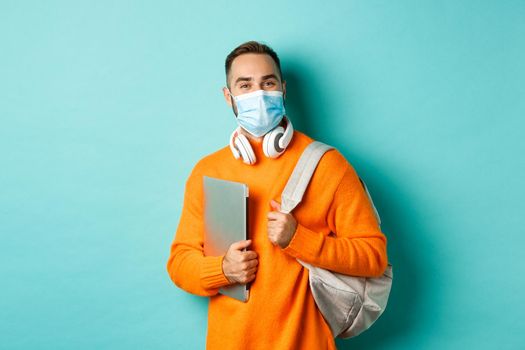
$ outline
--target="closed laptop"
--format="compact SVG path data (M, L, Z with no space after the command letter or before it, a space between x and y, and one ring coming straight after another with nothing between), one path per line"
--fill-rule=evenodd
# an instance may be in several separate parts
M232 243L248 239L248 202L249 194L247 185L243 183L220 179L212 177L203 176L204 202L204 254L207 256L220 256L225 254ZM234 284L220 289L219 293L229 296L242 301L247 301L249 296L249 287L246 285Z

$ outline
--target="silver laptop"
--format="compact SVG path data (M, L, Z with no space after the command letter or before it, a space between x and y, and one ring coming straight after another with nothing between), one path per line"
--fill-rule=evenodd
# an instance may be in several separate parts
M204 254L207 256L219 256L225 254L232 243L239 241L248 239L248 202L249 194L247 184L203 176L204 202ZM219 293L235 298L244 302L248 300L249 294L249 285L234 284L226 287L220 288Z

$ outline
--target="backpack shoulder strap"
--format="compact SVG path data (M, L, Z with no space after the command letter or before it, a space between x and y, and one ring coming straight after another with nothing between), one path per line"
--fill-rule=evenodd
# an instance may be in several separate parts
M305 148L298 161L281 195L281 212L290 213L301 201L304 193L310 181L314 171L318 164L323 154L334 147L330 146L319 141L313 141Z
M281 212L290 213L301 201L305 191L322 156L328 151L335 148L319 141L313 141L305 148L298 161L281 195ZM379 225L381 225L381 219L366 185L364 181L359 177L361 183L372 206Z
M359 176L359 179L363 187L370 202L373 208L375 216L378 222L379 226L381 225L381 219L370 194L365 182Z

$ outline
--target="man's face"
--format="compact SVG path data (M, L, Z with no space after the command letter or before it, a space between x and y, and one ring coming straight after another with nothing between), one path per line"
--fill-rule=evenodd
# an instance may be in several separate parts
M262 90L273 91L277 90L283 92L283 99L285 95L286 82L280 80L278 69L274 61L269 55L261 54L247 53L239 56L233 59L228 80L230 86L230 90L233 95L237 96L258 90ZM237 108L226 87L223 87L223 92L226 102L232 107L236 116L237 114Z

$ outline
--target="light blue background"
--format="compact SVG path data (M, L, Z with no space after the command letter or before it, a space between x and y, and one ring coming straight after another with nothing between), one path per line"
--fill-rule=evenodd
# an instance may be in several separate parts
M0 231L0 349L204 349L207 300L181 291L173 285L164 267L180 214L185 180L198 159L226 145L236 122L222 95L225 56L238 44L253 39L268 43L280 55L288 89L287 110L296 128L339 149L365 179L383 219L383 228L389 239L389 258L394 265L395 279L387 310L373 328L354 340L338 341L340 349L525 349L523 246L525 235L521 221L524 211L525 50L525 1L241 1L88 1L1 1L0 6Z

